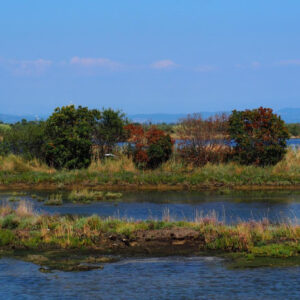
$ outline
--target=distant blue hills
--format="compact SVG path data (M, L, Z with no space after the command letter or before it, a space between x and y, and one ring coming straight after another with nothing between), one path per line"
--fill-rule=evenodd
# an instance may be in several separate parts
M131 121L135 122L144 123L176 123L181 119L187 116L187 114L174 114L156 113L154 114L129 114L128 117ZM29 121L38 120L45 120L49 115L20 115L0 114L0 121L7 123L15 123L24 119ZM283 120L287 123L300 123L300 108L284 108L274 112L281 116ZM200 112L203 118L207 118L221 112ZM229 111L223 113L230 113Z

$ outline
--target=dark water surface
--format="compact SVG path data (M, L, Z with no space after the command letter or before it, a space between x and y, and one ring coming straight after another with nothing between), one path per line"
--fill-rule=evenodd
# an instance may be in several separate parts
M105 265L103 270L98 270L86 272L67 272L41 273L36 265L12 259L0 259L0 299L6 299L143 299L274 299L299 299L300 293L300 267L284 268L269 268L230 270L224 267L221 259L212 257L192 258L172 257L170 258L135 259L129 259L116 263Z
M170 215L171 219L178 220L192 220L197 216L215 213L220 220L224 220L228 223L244 220L244 221L252 219L259 220L266 217L274 222L292 221L297 223L300 218L300 191L271 191L221 192L217 193L199 192L155 192L127 192L123 193L123 198L119 201L96 202L89 204L74 204L64 200L64 205L55 207L46 205L31 198L31 194L36 194L45 198L49 196L48 192L31 193L19 197L32 202L35 210L42 212L66 214L88 215L97 214L104 217L112 216L116 217L138 219L161 219L163 216ZM7 201L11 195L7 192L0 192L0 201ZM67 194L64 194L64 199L67 199Z

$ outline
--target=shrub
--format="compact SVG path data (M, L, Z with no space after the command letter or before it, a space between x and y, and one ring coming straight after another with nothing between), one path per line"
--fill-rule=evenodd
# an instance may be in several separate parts
M229 133L231 138L234 143L234 157L240 164L253 164L262 166L267 165L274 165L281 160L286 152L286 141L289 137L288 129L285 126L284 122L280 117L273 113L272 109L260 107L260 108L251 110L239 111L234 110L229 119Z
M82 107L75 108L74 104L73 105L60 108L56 108L53 114L48 119L46 123L45 133L46 143L46 162L51 166L58 168L65 168L69 169L84 168L89 166L91 159L92 136L95 123L98 118L99 120L100 113L96 110L88 110L88 108Z
M216 115L207 119L203 119L200 114L193 114L184 119L182 119L177 129L179 137L178 153L184 162L192 164L196 166L202 166L209 162L212 163L219 163L228 160L231 150L229 143L227 130L228 126L228 117L224 114L220 115Z
M129 134L129 151L133 157L133 160L137 167L144 169L154 169L158 167L163 163L167 161L171 157L173 145L173 142L170 135L166 134L155 126L151 126L148 130L145 130L139 125L130 124L125 127Z
M27 122L26 120L22 120L22 122L18 122L14 124L9 127L10 129L3 132L2 137L2 141L0 144L0 153L5 154L11 153L16 155L20 155L27 159L34 159L32 158L44 159L44 134L45 122L41 121L33 121Z
M125 133L124 126L127 121L124 114L120 111L115 111L111 109L104 109L101 113L100 119L96 122L94 132L94 141L98 149L98 154L100 158L103 158L106 153L112 153L117 143L123 142L125 139Z

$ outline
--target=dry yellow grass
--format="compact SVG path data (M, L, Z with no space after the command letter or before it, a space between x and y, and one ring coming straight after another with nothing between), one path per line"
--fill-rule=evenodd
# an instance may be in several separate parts
M283 160L273 167L273 171L272 169L273 174L283 173L287 173L292 172L299 171L300 167L300 150L299 148L293 149L289 148Z
M108 172L112 173L122 171L136 172L138 171L135 166L131 158L126 157L128 156L122 155L120 155L115 158L109 159L111 158L100 160L96 160L92 161L91 165L89 166L88 171L97 172Z
M53 173L55 172L55 169L48 167L46 164L42 163L36 159L31 160L27 161L21 157L11 154L7 156L0 156L0 171L22 172L31 171Z
M21 200L18 205L15 211L16 215L20 217L24 217L33 216L34 214L33 207L32 203L24 200Z

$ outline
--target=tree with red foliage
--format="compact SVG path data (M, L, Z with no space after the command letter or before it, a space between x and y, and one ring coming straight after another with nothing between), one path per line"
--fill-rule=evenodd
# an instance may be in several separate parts
M151 126L149 130L145 131L141 125L128 124L130 125L125 126L125 130L127 130L129 136L128 141L130 145L134 145L132 151L133 159L136 165L140 168L146 169L147 168L152 169L156 168L169 159L172 153L173 142L170 135L166 135L164 131L160 130L155 126Z
M260 107L260 108L251 110L239 111L234 110L229 119L229 134L234 143L234 156L236 160L243 164L268 165L273 165L280 161L286 152L286 141L289 137L288 130L284 122L280 117L273 113L273 109Z

